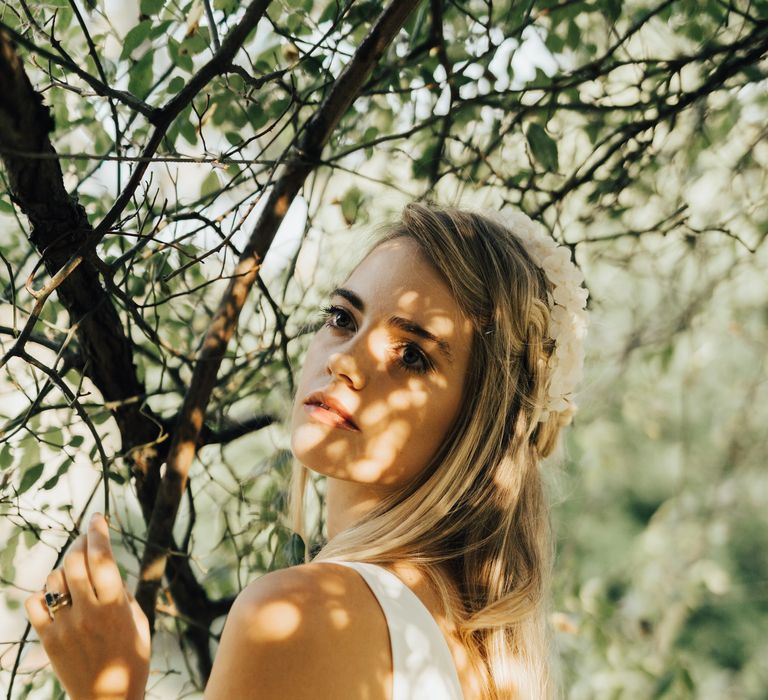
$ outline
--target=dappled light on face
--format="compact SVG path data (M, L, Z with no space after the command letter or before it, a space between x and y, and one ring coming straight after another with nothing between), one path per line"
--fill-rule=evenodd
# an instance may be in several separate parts
M380 326L373 329L369 335L369 339L367 344L371 362L381 371L385 371L388 359L389 347L392 341L389 332L385 326Z
M313 423L305 423L296 427L293 432L292 442L294 451L299 452L314 449L326 439L327 433L327 427L322 425Z
M406 450L413 433L412 427L409 421L401 419L387 421L386 426L367 438L367 445L365 453L361 455L349 455L345 442L337 441L327 446L325 450L328 459L327 468L323 471L329 476L364 483L390 485L402 478L404 469L402 458L403 451ZM336 468L332 465L343 463L343 468Z
M412 425L406 419L394 419L389 421L386 430L381 431L368 442L367 461L371 461L377 464L379 471L383 474L394 467L397 460L407 446L412 433Z
M380 400L374 402L364 410L361 413L361 420L364 425L369 425L374 426L379 424L386 419L390 411L387 400Z
M293 413L292 448L297 459L310 470L344 481L395 486L406 483L425 467L440 446L460 406L472 337L471 323L461 313L447 285L411 240L399 239L377 246L330 296L325 325L318 332L309 347L302 372ZM314 393L328 398L319 410L347 416L360 430L346 430L350 426L316 409L307 410L303 402Z
M397 410L406 410L412 408L421 408L426 406L429 395L423 381L416 379L409 380L407 388L393 391L388 398L388 403L391 408Z
M440 389L448 389L448 380L444 374L437 374L430 377L430 382Z

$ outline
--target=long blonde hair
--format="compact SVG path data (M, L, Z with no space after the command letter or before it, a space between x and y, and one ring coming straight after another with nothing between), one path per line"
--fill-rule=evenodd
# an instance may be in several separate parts
M373 247L396 237L410 237L446 282L463 314L474 322L472 348L461 410L437 455L417 478L391 495L360 520L325 544L312 560L338 559L385 564L403 559L424 569L477 667L484 670L484 697L496 699L547 698L554 695L546 620L546 604L552 558L549 514L539 470L540 460L553 452L562 426L568 423L571 415L551 413L546 421L538 423L549 380L546 363L555 343L548 335L547 277L533 262L513 232L478 213L417 203L407 204L398 222L383 229ZM293 529L305 539L304 515L307 468L295 461L292 477L290 507ZM448 568L460 594L458 600L431 567L438 564Z

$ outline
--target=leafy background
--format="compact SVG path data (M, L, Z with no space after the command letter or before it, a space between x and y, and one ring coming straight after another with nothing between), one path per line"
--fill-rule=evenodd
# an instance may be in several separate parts
M296 561L295 543L283 517L290 460L285 423L294 380L323 295L354 263L373 224L392 218L406 201L424 196L472 207L520 206L572 248L590 291L591 328L579 412L558 453L547 465L558 544L552 617L566 698L766 698L768 601L766 400L768 171L765 1L420 3L340 122L285 220L227 352L205 419L212 438L199 452L173 534L211 600L230 600L250 579ZM156 150L143 154L154 127L144 107L161 108L182 91L244 14L240 2L52 2L32 4L11 0L0 11L34 87L51 107L64 184L78 198L93 226L107 214L142 158L151 160L142 182L96 251L112 272L103 279L131 344L137 375L147 386L141 405L170 430L190 379L196 351L261 205L307 123L380 12L380 2L274 1L231 65L217 74L173 120ZM132 485L132 464L113 411L84 371L68 314L55 296L44 305L28 351L75 391L93 431L43 372L16 356L2 366L0 414L0 629L0 685L15 677L13 697L53 697L59 691L34 642L15 671L26 591L38 589L82 512L102 507L100 448L107 458L118 555L128 581L136 582L145 526ZM7 353L34 303L24 281L38 289L47 280L23 213L11 200L7 175L3 170L0 201L0 342ZM161 597L149 697L195 696L203 680L187 631L194 626L168 594ZM321 540L323 482L315 481L312 526ZM208 627L213 647L224 620L220 616ZM89 84L73 65L97 80Z

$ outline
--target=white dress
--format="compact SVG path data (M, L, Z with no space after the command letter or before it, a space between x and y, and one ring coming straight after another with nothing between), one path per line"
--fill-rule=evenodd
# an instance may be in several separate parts
M335 563L353 568L361 575L378 600L384 612L389 630L393 668L393 687L392 700L463 700L463 693L453 658L442 632L431 614L414 592L394 574L381 566L369 563L340 561L328 559L319 562Z

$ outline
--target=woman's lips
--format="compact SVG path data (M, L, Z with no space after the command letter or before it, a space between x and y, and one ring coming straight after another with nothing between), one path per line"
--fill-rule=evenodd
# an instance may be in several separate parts
M304 409L311 417L319 422L324 423L342 429L356 432L359 430L351 424L351 423L329 408L314 403L310 404L304 404Z

